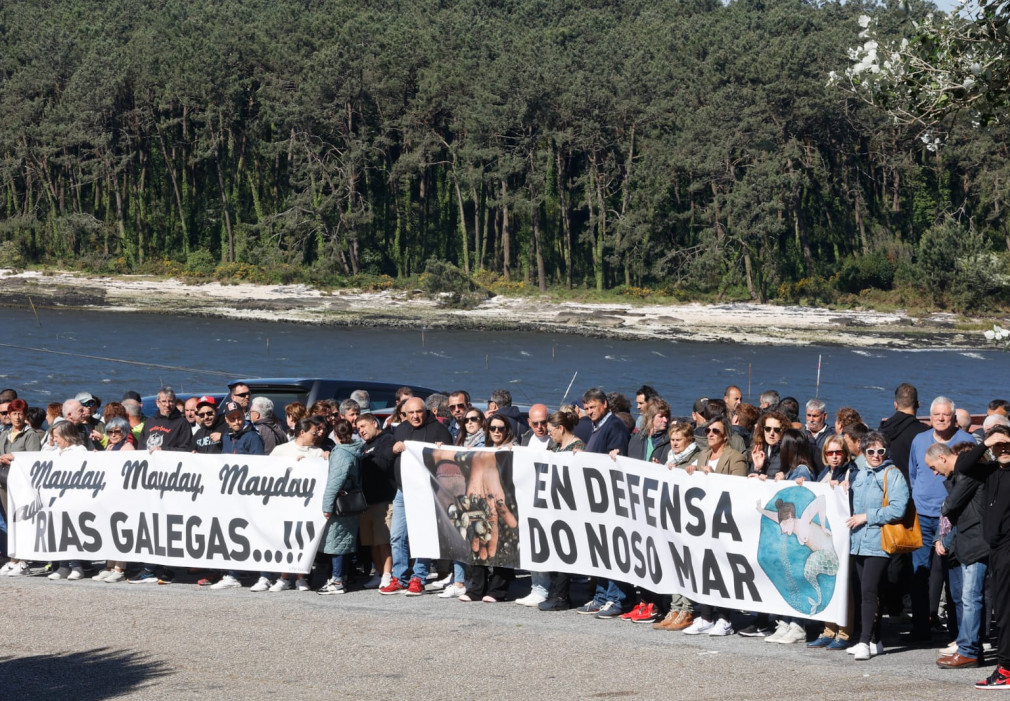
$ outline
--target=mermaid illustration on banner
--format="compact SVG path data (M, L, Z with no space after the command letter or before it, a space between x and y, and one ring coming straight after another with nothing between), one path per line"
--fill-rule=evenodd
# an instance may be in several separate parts
M757 502L757 509L767 520L762 519L761 538L759 544L759 563L782 595L794 609L813 615L825 608L833 593L839 563L826 515L825 496L814 496L810 490L798 486L779 491L776 495L772 510ZM796 571L803 571L803 582L796 577ZM801 515L797 518L797 512L801 509Z

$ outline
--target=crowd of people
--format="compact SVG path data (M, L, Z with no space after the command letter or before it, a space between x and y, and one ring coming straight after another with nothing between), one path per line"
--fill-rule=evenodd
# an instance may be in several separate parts
M657 470L697 471L764 480L821 481L846 492L850 505L850 618L845 624L817 626L802 618L747 614L692 601L685 595L665 596L615 580L595 580L593 598L581 605L571 600L573 572L531 572L529 590L514 602L544 611L572 610L587 616L651 624L658 631L715 636L740 635L770 642L845 651L861 662L884 652L881 617L900 616L910 607L911 629L904 634L907 644L928 644L939 634L948 645L939 650L937 664L943 669L982 666L990 638L996 638L996 670L977 687L1010 688L1010 488L1002 489L1010 463L1010 401L992 400L977 427L970 413L942 395L930 401L928 422L917 418L917 388L903 383L894 392L894 413L873 428L854 407L839 407L831 421L826 403L815 398L804 403L767 390L756 405L744 402L740 388L730 385L720 397L699 398L684 417L647 384L634 393L638 419L627 396L592 388L578 401L553 411L538 402L522 412L507 390L494 390L482 410L463 389L421 398L401 387L390 416L373 413L368 393L359 389L346 399L287 404L279 417L269 397L251 395L249 386L236 381L222 401L208 395L180 401L169 387L157 393L157 414L145 417L136 391L104 405L88 391L44 408L30 406L11 389L0 391L0 503L7 514L6 470L22 451L151 450L327 458L329 470L323 501L326 526L317 561L325 563L326 582L316 589L320 595L343 594L356 574L368 579L358 586L386 595L418 596L435 592L441 598L492 603L509 600L517 586L514 570L471 562L442 562L410 557L399 462L407 441L506 450L515 445L626 456L657 464ZM812 508L799 515L791 503L761 512L813 551L803 575L819 591L817 576L837 573L839 556L827 546L823 517L815 522ZM171 569L147 564L109 561L92 578L103 582L168 583L175 577ZM892 554L882 544L882 527L904 520L915 509L923 545L909 554ZM251 591L312 590L308 574L259 572ZM6 522L0 517L0 576L25 576L39 571L6 547ZM90 563L73 560L46 564L49 579L82 580ZM196 583L213 589L242 588L242 571L209 572ZM360 490L364 495L363 511L341 515L340 496Z

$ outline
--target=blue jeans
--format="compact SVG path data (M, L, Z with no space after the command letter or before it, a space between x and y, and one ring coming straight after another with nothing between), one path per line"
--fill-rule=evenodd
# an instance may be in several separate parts
M407 576L410 556L403 493L399 488L393 501L393 510L390 529L390 542L392 554L392 576L402 583L409 581ZM414 563L413 576L421 578L423 582L427 577L430 567L430 560L419 558Z
M345 554L331 555L332 569L332 579L339 582L342 582L345 568L345 563L348 556Z
M453 571L452 582L459 585L465 585L467 577L466 574L466 566L461 561L453 561Z
M923 546L912 552L913 575L910 594L913 617L913 631L924 633L930 629L930 616L936 612L939 601L939 586L942 586L942 573L939 558L934 549L934 543L939 524L939 517L919 515ZM938 570L934 575L933 569Z
M550 573L542 572L531 572L531 593L540 595L547 599L551 580Z
M616 604L624 610L624 602L627 597L627 592L623 583L612 580L598 580L594 597L594 601L601 604L611 602Z
M950 570L950 586L958 622L957 651L963 656L977 659L981 653L982 630L985 612L984 599L984 588L985 578L988 567L987 560L967 565L961 565Z

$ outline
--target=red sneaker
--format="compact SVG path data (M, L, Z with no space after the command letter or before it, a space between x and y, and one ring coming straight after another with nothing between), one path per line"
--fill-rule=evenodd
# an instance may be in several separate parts
M631 618L632 622L637 623L651 623L659 619L660 616L654 604L651 603L647 604L641 604L638 613Z
M412 577L406 590L405 595L408 596L419 596L425 594L425 589L424 584L419 577Z
M1010 690L1010 670L1006 669L1001 666L997 666L996 670L986 679L976 683L974 688L985 689L1003 689Z
M626 621L630 621L634 619L640 613L642 609L645 605L644 602L637 603L631 610L621 615L619 619Z
M396 577L392 577L389 584L384 587L379 588L379 593L385 595L390 595L403 593L407 590Z

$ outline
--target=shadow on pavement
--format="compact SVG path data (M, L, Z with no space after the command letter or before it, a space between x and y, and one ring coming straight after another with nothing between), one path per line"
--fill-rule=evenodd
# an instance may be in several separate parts
M7 698L38 698L41 694L48 698L73 698L77 701L99 700L121 695L136 689L146 682L173 673L164 663L151 660L140 653L99 647L93 650L66 654L40 655L25 657L0 656L0 677L4 688L3 695Z

